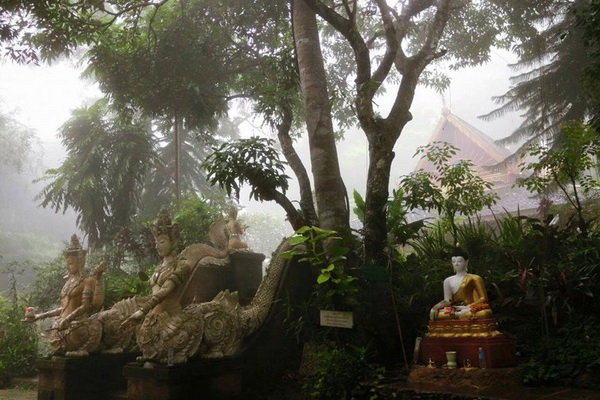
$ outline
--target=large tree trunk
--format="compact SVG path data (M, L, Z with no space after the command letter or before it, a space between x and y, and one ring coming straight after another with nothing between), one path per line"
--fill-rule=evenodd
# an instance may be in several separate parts
M389 141L390 135L380 132L371 132L365 131L369 139L369 163L366 187L365 203L364 232L365 260L368 264L372 264L385 267L386 257L385 246L388 232L386 207L389 196L389 186L391 166L394 158L393 146L395 142ZM385 146L383 142L389 142Z
M306 113L306 118L315 191L318 217L319 223L322 228L345 232L349 227L348 203L345 187L341 178L328 95L326 76L322 57L315 13L307 6L304 0L293 0L292 5L292 13L295 41L302 92L304 97Z
M403 76L392 111L386 120L370 118L368 114L361 115L361 109L357 107L360 116L359 120L369 142L369 164L366 189L365 204L364 239L365 247L365 260L367 264L382 266L388 261L385 250L388 229L386 207L389 197L389 187L391 168L394 157L393 149L404 127L413 118L409 111L412 103L420 71L416 68L407 68ZM357 99L357 105L365 101L359 92Z

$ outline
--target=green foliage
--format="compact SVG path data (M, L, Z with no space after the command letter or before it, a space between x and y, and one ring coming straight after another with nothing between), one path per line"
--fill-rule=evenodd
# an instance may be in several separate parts
M352 391L359 382L379 380L383 377L384 368L374 362L368 348L348 345L343 347L331 346L325 346L317 349L313 355L314 363L313 367L303 386L304 390L311 399L333 399L348 400L352 398Z
M418 232L424 227L426 220L419 220L411 222L408 222L407 217L408 211L404 201L405 196L402 189L393 190L392 199L387 203L387 211L388 241L390 233L393 241L390 245L404 245L417 236Z
M541 194L553 190L560 190L575 210L578 220L578 227L585 236L588 230L587 223L583 216L582 195L589 195L600 189L600 182L592 176L592 171L597 167L597 157L600 153L600 137L594 128L577 122L565 123L561 128L560 142L553 148L549 148L541 144L536 143L529 145L526 149L526 154L533 157L538 161L528 162L521 162L520 167L522 172L529 172L533 175L520 181L519 185L524 187L533 192Z
M37 349L37 336L31 324L22 323L21 319L23 318L25 307L20 300L16 285L16 276L19 267L19 263L9 263L1 272L9 275L10 285L8 293L8 300L0 295L0 349L0 384L12 375L32 374L35 370L34 365Z
M48 310L57 307L59 302L61 290L64 284L64 277L66 273L65 261L63 256L57 256L54 260L37 264L34 267L35 276L29 288L28 293L31 303L27 306L34 306L41 310Z
M310 227L304 226L296 231L295 235L291 237L290 242L294 245L302 245L282 254L283 258L291 258L299 255L299 261L309 263L317 272L315 296L316 294L316 306L322 309L342 310L357 305L356 293L358 293L357 278L348 275L345 269L346 256L349 250L343 243L342 238L337 236L337 232L316 227Z
M453 164L449 163L457 152L457 148L446 142L434 142L425 146L420 146L415 154L422 154L435 166L435 171L431 172L423 170L416 171L406 176L401 179L400 188L405 194L403 201L408 209L435 210L449 225L455 240L457 239L456 217L460 215L468 216L474 215L485 207L489 207L495 203L499 196L489 191L493 185L475 174L472 162L468 160L461 160Z
M250 197L256 200L272 200L279 189L284 195L287 190L289 176L284 174L286 163L279 158L279 153L274 149L274 140L257 137L253 137L249 139L243 139L233 143L224 143L207 158L204 165L208 174L207 178L211 184L218 184L230 197L233 193L237 199L241 188L245 183L251 186Z
M131 272L118 271L111 271L104 274L104 281L105 295L104 304L106 308L123 299L135 296L141 296L150 294L150 286L148 282L149 277L147 273L143 271L137 273Z
M365 202L363 198L360 194L355 188L353 191L353 197L355 206L352 210L357 217L360 222L364 224L365 212Z
M518 39L514 48L520 59L513 65L516 73L511 79L511 87L503 94L494 98L501 106L482 117L488 119L500 117L517 110L522 110L523 123L502 141L504 145L518 143L520 147L518 154L529 144L542 140L559 141L561 133L560 126L570 120L587 121L597 110L597 104L588 96L582 95L587 85L581 79L592 63L595 46L586 47L589 41L585 40L585 25L581 24L577 16L587 12L591 1L563 2L546 1L526 2L509 0L511 1L493 2L507 12L512 25L519 26Z
M37 353L37 337L34 328L31 324L23 323L21 320L24 314L25 306L19 303L15 304L0 296L0 347L2 350L0 353L0 383L10 376L30 374L35 373L34 363Z
M102 21L90 17L100 10L102 3L90 2L75 5L68 1L61 0L50 3L40 0L16 0L4 3L0 11L0 51L9 58L19 63L33 63L37 64L40 59L51 60L63 54L71 54L78 44L92 43L93 39L102 29Z
M393 246L398 244L403 245L416 236L418 232L425 224L424 220L413 221L409 223L407 220L407 210L405 206L403 189L393 190L392 196L386 206L386 216L387 218L386 225L388 229L388 242L391 238L389 245ZM360 222L364 223L365 207L365 201L360 194L354 189L353 195L355 206L353 210Z
M596 157L600 151L600 139L595 129L578 122L570 122L561 127L562 135L561 140L554 149L540 144L532 144L527 147L526 154L538 160L533 162L524 162L520 164L522 172L531 171L534 175L524 180L519 183L534 192L541 193L549 189L553 182L568 196L567 186L575 193L579 184L585 194L597 189L600 185L590 174L590 170L596 166Z
M600 362L600 340L597 333L597 329L599 321L595 315L577 316L559 329L550 337L546 346L548 350L544 353L535 354L522 366L524 383L543 385L562 385L566 386L577 385L584 385L589 388L600 388L600 376L597 372Z
M281 38L269 44L275 47L273 54L262 56L262 66L260 71L254 71L255 75L246 74L240 79L238 84L252 88L253 95L257 100L254 110L264 116L265 122L274 129L280 126L286 118L286 112L297 112L302 109L301 102L299 78L296 62L295 49L293 45L293 40L290 36L292 31L280 33ZM296 116L293 121L300 127L302 119ZM265 80L264 75L268 75L271 79Z
M73 117L61 127L60 135L69 155L60 167L47 170L42 180L50 180L37 197L43 207L51 206L56 212L72 208L78 213L77 224L86 233L91 246L110 242L120 227L129 226L137 209L144 179L153 164L158 162L157 156L151 136L144 121L130 121L112 117L106 101L99 101L91 107L79 109L73 112Z
M597 79L600 75L600 2L597 0L591 0L586 7L577 7L572 10L575 17L577 25L583 31L583 41L590 53L591 64L585 69L582 79L582 87L584 94L591 104L590 108L592 113L590 124L600 130L600 79Z
M173 222L178 224L180 229L179 233L180 243L180 248L182 249L193 243L210 243L208 235L210 225L220 217L224 208L224 204L215 204L205 199L195 196L191 196L180 203L180 208L175 214L173 218Z
M229 33L216 27L197 23L198 13L205 11L199 2L177 4L173 2L158 9L156 14L148 14L139 20L135 28L126 23L113 26L102 34L98 43L89 50L88 55L91 65L87 73L93 74L98 81L103 92L111 95L118 107L141 111L152 118L179 117L185 120L190 127L201 127L214 126L218 116L225 112L226 106L227 74L224 73L228 63L227 55L223 51L228 42ZM141 30L152 29L153 35L132 34L131 28Z
M18 261L23 261L27 260L36 261L48 260L60 250L60 243L53 242L46 237L32 233L20 233L0 231L0 253L6 259Z

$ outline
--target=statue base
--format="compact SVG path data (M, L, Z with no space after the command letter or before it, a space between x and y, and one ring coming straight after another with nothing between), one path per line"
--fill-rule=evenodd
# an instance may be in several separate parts
M478 349L482 348L485 355L485 368L493 368L510 367L516 365L516 341L507 337L495 329L498 327L494 319L489 320L450 320L429 322L429 332L422 341L420 347L419 361L424 364L428 364L430 359L438 366L446 363L446 351L456 351L457 355L456 359L459 367L464 366L468 358L473 367L480 367L478 357Z
M236 357L229 357L220 359L197 359L189 360L186 364L170 366L151 363L129 363L123 369L123 374L127 380L127 400L173 400L199 398L221 400L228 399L242 399L242 371L240 359Z
M86 357L78 358L56 357L37 359L35 365L38 370L38 400L78 400L82 399L97 400L110 399L114 394L125 390L127 383L121 372L124 365L135 359L136 354L123 354L92 354Z

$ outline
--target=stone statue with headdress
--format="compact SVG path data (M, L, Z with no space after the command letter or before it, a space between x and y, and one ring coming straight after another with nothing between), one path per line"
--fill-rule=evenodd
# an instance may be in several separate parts
M102 333L101 324L95 319L89 317L101 308L104 298L101 276L104 269L102 264L95 267L94 275L88 276L84 269L86 258L86 251L81 247L78 237L74 234L68 247L63 253L66 261L67 274L65 283L60 294L60 306L55 309L37 314L30 309L27 310L24 321L31 322L48 318L56 317L47 334L51 355L85 356L97 349Z

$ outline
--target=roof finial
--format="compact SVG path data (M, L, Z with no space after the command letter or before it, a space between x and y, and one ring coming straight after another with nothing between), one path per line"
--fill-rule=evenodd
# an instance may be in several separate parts
M444 95L442 93L442 115L445 117L449 115L450 114L450 110L448 106L446 104L446 99Z

